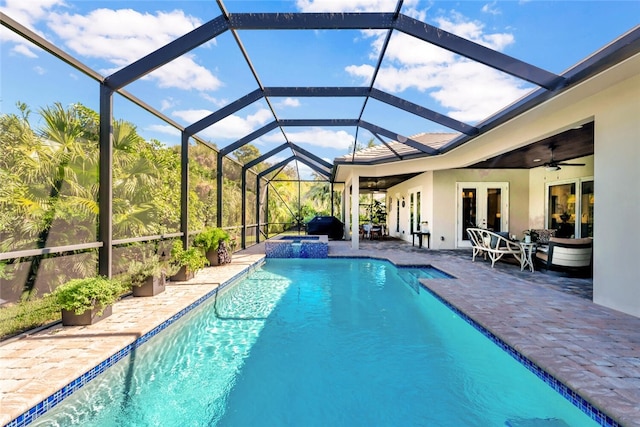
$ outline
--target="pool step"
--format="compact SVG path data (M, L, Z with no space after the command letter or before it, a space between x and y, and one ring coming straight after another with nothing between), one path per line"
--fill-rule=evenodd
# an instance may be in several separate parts
M506 427L569 427L571 426L561 419L553 418L549 418L545 419L539 418L534 418L530 419L518 419L508 420L504 423Z
M420 289L420 284L418 280L418 275L411 271L404 271L401 269L399 269L398 273L401 279L413 290L418 294Z

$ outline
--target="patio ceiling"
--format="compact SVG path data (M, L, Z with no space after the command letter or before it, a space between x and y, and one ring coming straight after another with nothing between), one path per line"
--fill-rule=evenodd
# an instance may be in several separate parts
M495 169L529 169L542 166L550 161L553 153L553 162L562 162L594 154L594 122L590 122L576 128L568 130L515 150L488 159L469 166L468 168Z
M198 133L255 102L265 102L273 118L271 122L220 149L221 154L227 155L271 131L277 130L283 135L285 143L263 155L250 166L263 162L275 163L270 157L277 155L289 162L296 161L303 163L327 180L332 180L337 166L344 164L370 165L401 161L406 159L441 155L464 144L584 81L592 76L640 51L640 26L634 29L560 76L453 34L401 13L403 0L398 0L394 12L358 13L229 13L221 0L217 0L221 15L104 78L94 71L5 15L1 15L3 24L39 46L102 82L106 89L117 92L183 132L183 136L203 142ZM534 88L528 95L476 125L466 123L376 88L376 80L393 33L401 33L532 84ZM386 35L368 86L358 87L326 86L267 86L262 83L260 68L255 66L243 44L241 37L243 30L384 30ZM254 89L207 116L185 127L181 126L141 100L126 92L125 88L168 63L213 40L225 33L231 34L254 79ZM547 159L550 155L549 146L554 145L554 160L561 161L593 153L593 123L580 129L571 130L515 151L472 165L479 168L535 168L534 158ZM352 155L336 158L332 164L295 144L290 136L291 128L304 127L353 127L356 141L359 131L367 130L381 143L374 151L357 153L355 142ZM374 102L450 129L449 137L434 144L403 134L403 129L391 129L363 120L365 109ZM340 98L361 99L361 109L351 118L325 118L284 119L275 100L284 97L309 98ZM276 50L282 46L264 46ZM373 182L373 187L384 186Z

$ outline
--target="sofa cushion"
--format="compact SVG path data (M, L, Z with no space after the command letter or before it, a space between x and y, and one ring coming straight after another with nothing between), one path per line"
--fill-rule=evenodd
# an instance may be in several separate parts
M551 237L548 242L552 242L559 243L565 245L576 245L589 244L593 242L594 241L590 238L581 238L577 239L573 238L565 238Z
M550 238L554 237L556 233L556 229L532 229L530 232L532 237L532 241L541 244L548 244Z
M498 237L492 234L491 238L490 247L494 250L498 244ZM508 240L509 240L510 237L508 232L498 232L494 234L496 234ZM501 248L506 247L506 243L502 240L500 240L499 248Z

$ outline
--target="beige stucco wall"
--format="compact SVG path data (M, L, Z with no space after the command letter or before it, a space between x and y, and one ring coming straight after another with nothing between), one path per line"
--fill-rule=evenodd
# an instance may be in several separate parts
M595 110L595 168L594 255L594 302L640 317L640 314L640 215L640 75L635 78L624 82L592 99Z
M456 248L456 221L451 219L457 218L457 193L456 186L457 182L505 182L509 184L509 233L521 235L527 227L529 206L528 192L529 184L529 173L525 170L452 169L443 171L427 172L393 187L388 190L388 196L394 200L392 209L388 219L390 227L390 235L406 240L411 241L409 225L409 193L420 191L422 196L421 211L421 219L428 221L432 235L431 248L438 249L451 249ZM405 197L406 207L400 209L400 232L396 232L395 220L396 216L395 199Z

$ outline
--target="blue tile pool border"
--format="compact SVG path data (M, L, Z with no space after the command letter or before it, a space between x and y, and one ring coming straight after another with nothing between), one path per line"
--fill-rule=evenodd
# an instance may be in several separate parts
M219 292L248 274L264 263L263 259L251 265L235 275L172 316L168 319L103 361L99 364L34 406L5 425L4 427L23 427L27 426L75 392L118 362L172 324Z
M424 283L420 282L420 287L433 296L477 330L539 378L593 420L602 426L613 427L620 427L620 424L601 410L595 407L589 402L566 385L532 361L523 355L514 348L470 317L458 308L431 289Z
M8 423L3 427L22 427L27 426L75 392L153 337L222 290L252 272L266 261L262 259L238 273L189 305L156 327L65 386ZM420 288L426 291L498 346L593 420L602 426L621 427L619 423L602 411L594 406L563 383L480 324L419 280ZM371 259L389 262L397 268L433 268L455 279L455 277L430 265L424 264L398 265L385 258L365 256L333 256L329 258L346 259ZM427 281L432 279L422 279Z

